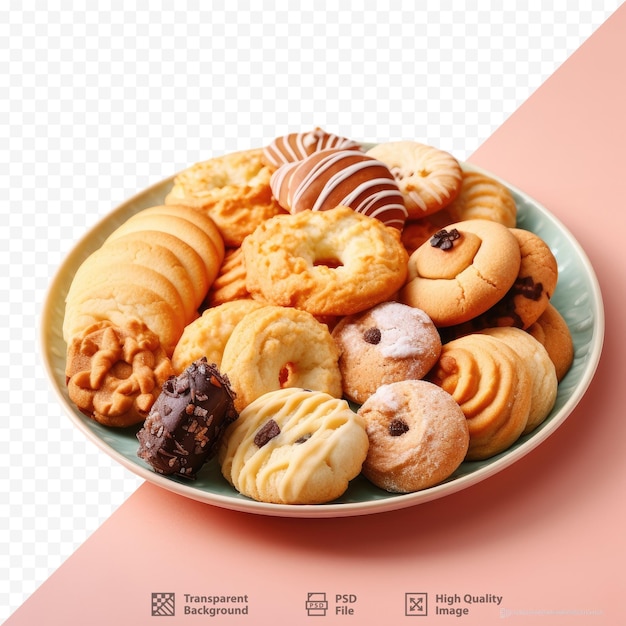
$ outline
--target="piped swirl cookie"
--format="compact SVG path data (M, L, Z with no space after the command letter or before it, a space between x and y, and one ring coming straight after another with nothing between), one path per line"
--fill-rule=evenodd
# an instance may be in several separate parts
M450 394L460 406L467 420L470 438L467 460L482 460L493 456L508 449L526 429L531 406L533 381L528 368L522 357L504 342L483 334L470 334L457 339L443 345L440 359L428 376L428 380L435 383Z
M496 222L475 219L456 223L437 233L427 242L423 244L410 256L408 264L408 278L400 293L400 299L405 303L424 310L439 328L462 323L485 312L499 301L512 286L518 276L521 260L520 247L517 240L508 228Z
M104 321L89 326L72 338L68 347L65 373L69 397L83 413L95 421L107 426L126 427L142 422L148 414L154 402L160 393L162 385L173 373L170 361L160 344L159 338L144 325L131 319L124 328Z
M242 411L238 419L226 430L218 456L222 474L239 492L255 500L271 503L300 505L325 503L336 499L346 491L350 481L360 473L369 445L362 418L352 411L346 401L322 392L296 388L286 388L264 394Z

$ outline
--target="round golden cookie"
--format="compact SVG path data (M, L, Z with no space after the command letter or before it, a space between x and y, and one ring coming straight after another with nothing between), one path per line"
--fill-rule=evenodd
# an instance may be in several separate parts
M575 353L573 339L567 323L561 314L552 304L548 304L546 309L534 324L526 330L545 347L554 364L559 382L564 378L572 365Z
M113 281L140 285L148 287L159 294L178 313L185 325L197 316L197 305L193 297L193 286L189 277L176 258L169 250L134 239L120 238L103 246L89 256L78 269L72 281L65 302L71 307L73 302L84 290Z
M441 350L441 341L438 331L428 316L422 310L397 302L390 301L379 304L359 314L343 317L332 331L332 336L340 350L339 366L342 378L343 393L346 398L360 404L364 402L382 385L402 380L423 378L437 361Z
M455 223L438 232L427 242L423 244L410 256L408 264L408 277L405 285L400 292L400 299L405 303L424 310L438 327L457 325L476 317L488 310L504 297L518 276L521 260L520 247L518 241L509 228L493 221L476 219Z
M63 335L66 342L92 324L101 321L108 321L117 326L124 327L134 320L142 323L158 336L162 346L168 356L171 356L185 326L182 322L179 314L156 292L145 286L121 281L110 281L110 282L87 289L66 305L63 327Z
M172 215L157 214L151 215L143 215L139 213L132 217L109 236L108 241L132 233L147 231L158 231L172 234L190 245L202 258L207 276L207 280L210 285L217 275L221 262L221 258L211 239L201 228L182 218Z
M443 345L440 359L428 376L430 380L452 395L461 408L466 417L469 429L470 439L466 460L482 460L503 452L516 442L526 427L531 406L532 392L532 377L524 360L511 348L502 341L483 334L472 334L461 337Z
M107 246L118 240L132 240L160 246L165 248L175 255L179 264L183 267L190 279L193 290L193 301L199 306L203 301L210 286L206 263L196 250L184 240L170 233L159 230L135 230L126 234L118 234L111 236L106 244Z
M413 141L397 141L378 144L366 152L366 154L386 164L393 174L404 197L409 219L417 219L436 212L442 209L455 199L460 190L462 179L462 171L459 162L451 154L431 146Z
M272 196L269 180L274 169L263 162L263 149L251 149L228 154L197 163L175 176L173 187L164 200L166 204L186 205L202 211L209 215L217 225L227 247L238 247L243 239L265 220L284 211Z
M258 397L269 391L287 387L301 387L325 392L337 397L342 397L341 378L338 365L338 350L326 325L319 322L308 312L292 308L268 305L250 312L235 326L224 348L221 370L227 374L236 393L235 406L239 412Z
M325 503L337 499L346 491L350 481L359 474L369 445L362 418L352 411L346 401L322 392L295 388L288 388L268 392L252 402L226 430L218 454L218 460L223 475L239 492L258 501L271 503L300 505Z
M218 274L212 284L207 297L207 302L209 306L216 306L231 301L243 299L251 297L246 287L246 273L242 248L231 248L227 250Z
M191 363L205 356L208 363L212 363L221 368L222 357L227 342L235 327L247 313L262 307L262 304L251 299L244 299L231 301L205 310L201 316L186 326L172 356L172 365L177 375L187 368Z
M362 471L365 477L380 488L396 493L406 493L418 491L435 485L450 477L463 461L468 450L469 436L467 421L463 412L451 395L433 383L422 380L405 380L381 386L359 409L358 413L365 421L369 442L368 452Z
M261 225L254 233L246 238L242 246L246 269L246 287L254 297L275 305L298 307L315 315L346 315L358 312L388 299L403 285L406 277L408 256L401 242L397 229L386 227L377 219L358 213L347 207L341 206L325 211L304 211L300 213L277 216Z
M513 327L497 327L483 330L481 332L504 342L516 352L524 361L530 372L532 379L531 404L527 424L521 435L529 433L539 426L547 417L555 404L558 388L558 382L555 367L547 351L542 344L526 331Z
M125 427L140 423L146 418L164 383L173 373L170 362L160 345L159 338L142 324L131 321L123 329L106 322L97 323L84 329L80 334L74 336L68 345L65 371L69 397L81 411L94 420L106 426Z
M216 224L209 216L204 213L187 206L173 205L158 205L143 210L141 213L143 216L152 215L172 215L186 220L192 224L201 228L210 239L215 249L218 259L223 259L225 252L225 246L224 241Z

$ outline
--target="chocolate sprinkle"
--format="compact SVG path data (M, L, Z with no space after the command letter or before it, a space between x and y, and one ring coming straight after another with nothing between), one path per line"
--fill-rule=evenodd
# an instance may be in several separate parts
M380 342L381 338L381 332L379 328L373 327L364 331L363 336L364 341L371 344L376 345Z
M388 428L389 433L392 437L401 436L409 430L409 427L406 422L400 419L396 418L391 421Z
M459 239L461 235L458 230L455 228L450 231L443 229L436 232L430 239L430 245L445 251L451 249L455 240Z
M281 431L279 426L274 420L270 419L261 427L257 433L254 438L254 443L260 448L267 444L269 441L279 435Z

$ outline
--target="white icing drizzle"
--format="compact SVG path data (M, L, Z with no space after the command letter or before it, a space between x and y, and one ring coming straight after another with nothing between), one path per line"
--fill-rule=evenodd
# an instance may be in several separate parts
M284 163L299 161L316 152L329 148L340 149L361 149L360 145L355 141L329 133L319 128L303 133L293 133L276 138L271 144L264 149L266 157L272 164L278 167Z

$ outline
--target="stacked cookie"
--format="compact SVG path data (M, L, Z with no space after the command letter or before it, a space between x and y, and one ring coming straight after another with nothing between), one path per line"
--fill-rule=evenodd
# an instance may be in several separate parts
M220 268L224 255L224 247L220 232L209 217L184 206L158 206L140 211L115 230L104 243L83 262L75 274L66 298L63 334L68 346L66 373L70 397L83 412L100 422L108 425L127 426L144 420L156 395L167 377L173 373L169 360L186 326L198 316L198 309Z
M559 275L553 253L538 235L516 227L516 205L508 188L492 178L465 169L450 153L413 141L389 142L370 148L319 129L279 137L266 146L200 162L177 175L163 205L141 211L119 227L79 268L67 296L64 335L68 343L68 388L79 409L102 423L119 427L142 422L160 396L165 380L206 362L232 393L238 417L223 433L218 459L225 478L241 493L263 501L295 504L327 502L339 496L359 471L380 488L401 493L427 488L449 478L463 461L488 458L502 452L539 426L553 408L558 384L573 361L573 347L566 323L550 302ZM141 441L153 442L154 436L141 430ZM154 451L141 450L143 459L153 459ZM169 473L162 457L157 471ZM185 419L185 433L195 423Z

